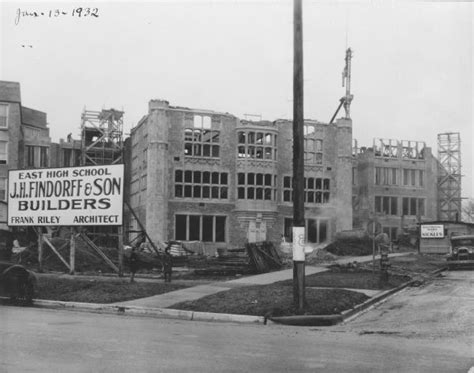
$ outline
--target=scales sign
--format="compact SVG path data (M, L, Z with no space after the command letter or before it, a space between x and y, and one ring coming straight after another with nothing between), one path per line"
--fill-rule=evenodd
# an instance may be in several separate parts
M421 238L444 238L444 226L442 225L421 225Z
M123 211L124 165L104 165L97 166L17 170L10 170L8 180L8 226L71 226L94 225L122 225Z

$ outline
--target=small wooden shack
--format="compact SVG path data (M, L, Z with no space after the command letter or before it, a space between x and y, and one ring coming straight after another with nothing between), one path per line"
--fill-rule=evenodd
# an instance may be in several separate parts
M429 221L420 223L420 253L445 254L449 253L450 241L450 237L453 235L465 235L474 234L474 224L472 223L447 221Z

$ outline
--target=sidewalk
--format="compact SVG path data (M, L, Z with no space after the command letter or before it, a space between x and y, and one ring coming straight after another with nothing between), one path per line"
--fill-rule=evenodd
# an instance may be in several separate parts
M200 285L163 294L145 298L122 302L114 303L115 306L126 306L156 308L166 308L176 303L195 300L205 296L228 290L237 287L256 285L267 285L276 282L291 279L293 278L293 268L251 276L223 282L216 282L205 285ZM351 257L347 257L339 259L334 262L323 265L306 265L305 270L305 275L311 275L329 270L326 267L331 264L346 264L354 262L367 262L373 259L372 255L367 256ZM400 256L410 254L411 253L390 253L390 257Z

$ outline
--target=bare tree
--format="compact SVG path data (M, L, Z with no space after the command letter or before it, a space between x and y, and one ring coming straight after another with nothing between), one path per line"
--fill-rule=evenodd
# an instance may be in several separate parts
M462 206L461 217L462 215L462 221L470 223L474 223L474 198L468 198L463 201Z

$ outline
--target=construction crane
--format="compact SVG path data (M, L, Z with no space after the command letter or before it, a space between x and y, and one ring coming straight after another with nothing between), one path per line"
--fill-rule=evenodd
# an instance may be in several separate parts
M345 65L344 69L342 73L342 86L346 88L346 94L340 100L339 105L329 123L329 125L333 123L338 113L342 106L344 106L345 114L345 119L350 119L350 107L353 97L351 93L351 67L352 51L350 47L346 51L345 61Z

